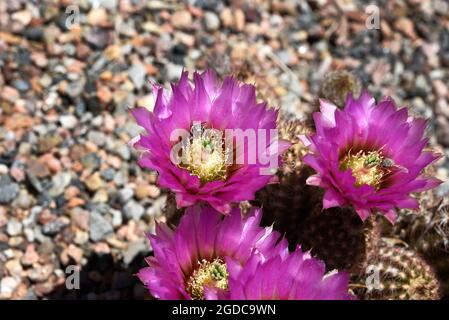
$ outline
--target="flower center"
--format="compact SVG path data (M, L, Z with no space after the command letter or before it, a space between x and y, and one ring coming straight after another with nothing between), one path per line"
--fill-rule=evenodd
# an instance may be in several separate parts
M386 173L385 168L385 163L387 159L383 157L379 151L371 151L367 152L363 151L359 151L358 153L354 154L348 153L340 162L340 169L343 170L351 169L353 176L356 180L355 186L360 186L366 184L371 186L377 189L379 189L382 180Z
M183 140L182 148L183 156L183 160L179 166L188 170L192 175L196 175L201 181L203 183L219 180L225 180L227 176L228 160L228 156L229 152L226 152L224 145L223 134L220 130L204 128L202 124L193 124L188 138Z
M191 297L196 300L200 300L204 299L204 286L208 286L215 287L220 289L227 290L228 288L228 274L227 270L226 265L220 258L217 258L211 262L203 259L201 262L198 262L198 267L192 274L188 280L186 288Z

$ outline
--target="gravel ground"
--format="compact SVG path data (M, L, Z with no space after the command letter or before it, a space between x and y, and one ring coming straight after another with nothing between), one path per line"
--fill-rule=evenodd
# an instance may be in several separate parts
M374 1L326 0L311 1L281 0L227 1L205 0L174 1L116 0L33 0L2 0L0 7L0 299L78 298L85 299L150 298L133 275L144 263L142 258L151 252L143 232L154 232L155 219L164 221L163 208L168 194L156 186L156 173L139 169L136 163L136 154L126 143L140 131L128 111L129 107L154 104L150 82L168 83L178 78L183 67L188 70L214 68L221 75L232 72L245 81L256 83L260 97L300 118L307 118L315 108L321 79L331 70L342 69L353 72L377 98L390 94L397 102L430 119L429 132L431 144L447 156L439 162L438 177L447 182L449 165L449 2L442 0ZM380 9L380 29L367 29L368 4L377 4ZM81 278L79 290L70 290L64 285L72 264L78 266ZM448 182L438 188L440 197L449 194Z

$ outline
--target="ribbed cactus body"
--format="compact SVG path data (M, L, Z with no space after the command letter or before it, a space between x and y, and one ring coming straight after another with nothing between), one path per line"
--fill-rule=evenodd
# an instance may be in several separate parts
M423 205L419 213L408 211L402 212L396 224L393 229L393 234L407 243L421 254L425 259L429 263L434 267L436 273L442 284L442 295L449 297L449 206L446 199L443 203L436 198L432 202L428 191L420 199L423 203L425 200L428 204ZM436 200L441 203L435 205Z
M268 185L257 194L255 204L263 207L264 216L262 221L266 225L273 224L276 229L285 235L292 249L299 243L304 250L311 250L312 254L325 261L328 270L336 269L345 270L358 270L364 263L369 248L377 242L378 234L374 219L364 223L356 213L350 208L334 208L322 211L323 192L321 188L306 185L306 179L314 172L311 168L302 164L301 159L305 152L304 146L299 142L291 147L284 156L285 161L278 171L279 184ZM309 131L301 122L290 121L280 118L280 137L293 141L299 135Z
M362 87L360 79L352 73L342 70L331 71L328 75L326 75L320 84L319 97L330 101L340 107L344 106L346 99L348 93L352 93L354 97L358 97L360 95Z
M166 221L168 225L173 226L177 226L184 212L184 208L178 208L176 202L175 195L173 192L169 192L167 196L165 207L163 208L163 212L166 218Z
M303 248L307 250L311 250L311 253L324 260L328 269L348 270L352 272L357 272L365 266L368 254L372 253L377 245L379 234L376 219L373 217L363 223L360 218L353 209L347 208L332 208L322 211L321 206L317 206L304 222L299 225L296 231L297 238L297 242L302 244Z
M401 300L428 300L439 299L439 284L432 269L420 255L415 251L409 248L400 247L383 243L378 249L376 253L371 257L365 270L354 282L354 290L360 299Z

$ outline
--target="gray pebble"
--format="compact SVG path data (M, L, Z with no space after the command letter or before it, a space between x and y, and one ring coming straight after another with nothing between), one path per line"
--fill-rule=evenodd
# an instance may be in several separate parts
M55 235L61 231L65 226L66 228L66 224L60 220L56 219L58 220L51 221L42 226L42 233L45 235L50 236Z
M87 136L87 139L92 142L98 146L102 146L104 145L106 141L106 137L104 133L99 131L97 131L93 130L89 132Z
M125 144L120 144L115 150L116 153L124 160L129 160L131 156L131 152L129 146Z
M207 31L213 31L217 30L220 26L220 20L218 16L214 13L210 11L206 11L204 15L204 25Z
M124 206L123 210L123 214L129 219L138 220L143 216L144 212L144 207L135 201L131 200Z
M49 194L53 197L55 197L63 193L65 188L70 184L71 178L71 174L67 172L62 172L52 177L52 186L49 190Z
M112 216L112 223L113 227L117 227L121 226L123 222L122 213L121 211L113 209L112 209L109 211Z
M132 67L128 70L128 74L130 78L134 84L137 89L141 89L144 83L146 74L145 67L141 64L135 64L131 66Z
M15 218L10 218L7 224L6 231L10 236L17 236L21 234L22 230L22 225L20 221L19 221Z
M95 170L99 168L101 164L101 158L95 153L89 153L85 155L80 159L82 164L88 169L93 170Z
M11 181L11 180L8 175L3 175L1 176L0 177L0 203L8 203L15 199L19 193L20 188L18 184Z
M139 240L140 241L135 241L130 243L127 248L123 253L123 260L126 265L129 265L140 252L146 252L148 251L148 247L145 241Z
M122 189L118 192L119 200L122 202L120 203L125 203L129 200L134 196L134 192L133 189L126 187Z
M67 129L71 129L75 128L78 122L77 118L75 116L71 115L63 115L61 116L60 116L59 120L62 126Z
M90 217L89 235L91 240L95 242L102 240L109 234L113 232L113 228L109 221L106 219L99 213L95 211L92 211Z

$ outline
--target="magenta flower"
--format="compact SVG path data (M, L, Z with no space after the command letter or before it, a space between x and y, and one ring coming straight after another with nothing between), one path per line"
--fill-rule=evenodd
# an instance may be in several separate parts
M186 213L181 219L179 226L173 231L163 224L157 224L156 235L148 235L155 255L146 259L149 267L140 270L138 276L154 297L161 299L204 299L205 288L219 288L223 290L228 290L228 273L225 261L230 258L237 264L244 264L253 254L261 257L268 256L280 236L277 232L273 232L270 228L259 227L262 212L253 209L246 219L242 219L239 209L233 209L230 216L225 216L208 206L202 208L197 205L186 209Z
M382 213L392 222L396 219L396 208L418 208L418 201L409 195L410 193L419 192L436 187L441 181L431 177L425 177L422 173L423 169L439 157L431 151L423 151L428 141L423 135L427 124L425 120L408 116L407 107L397 110L393 101L388 98L376 104L374 99L365 91L358 100L354 100L351 95L348 96L344 110L340 110L327 101L321 101L321 111L314 114L316 133L310 137L301 137L312 153L304 156L304 161L318 173L308 178L307 183L326 189L323 200L323 208L352 205L362 219L365 220L371 212L376 210Z
M300 246L294 252L289 253L286 243L278 245L277 254L273 254L268 259L264 260L254 254L243 266L234 262L231 257L226 259L229 276L229 290L225 292L215 288L206 290L206 299L255 300L345 300L354 298L348 292L349 275L344 272L332 272L325 274L325 267L324 262L311 257L309 253L302 253Z
M348 299L348 275L344 273L333 273L325 275L325 267L323 262L312 258L298 249L289 255L287 241L271 228L263 228L259 226L262 213L257 209L252 208L247 217L242 219L239 209L234 209L229 216L224 216L208 206L202 207L197 205L187 209L177 229L173 231L163 224L157 224L156 235L148 235L155 255L146 259L149 266L140 270L138 276L154 297L162 299Z
M254 199L255 192L263 187L272 179L280 160L280 154L289 147L289 142L278 140L274 133L276 128L277 110L267 108L266 103L256 103L255 86L239 83L231 77L225 78L222 84L218 82L213 72L207 71L201 74L195 72L193 76L193 85L188 81L188 72L183 72L179 84L172 84L172 94L167 93L163 88L154 86L156 100L153 113L142 107L134 108L132 112L138 124L146 130L134 145L145 152L139 163L142 167L157 170L159 174L159 184L175 192L178 207L190 206L203 200L222 213L230 213L231 203Z

